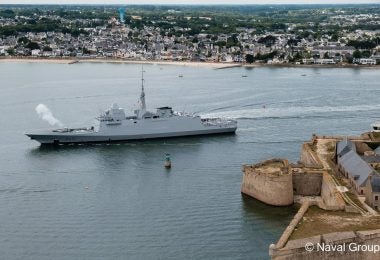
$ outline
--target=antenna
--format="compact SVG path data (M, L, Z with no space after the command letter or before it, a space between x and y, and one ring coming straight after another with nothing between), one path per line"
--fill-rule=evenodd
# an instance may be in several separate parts
M142 92L144 92L144 72L145 72L143 68L143 66L142 64L141 71L141 78Z
M146 110L145 96L144 87L144 71L143 66L142 64L141 75L141 87L140 104L140 119L145 114Z

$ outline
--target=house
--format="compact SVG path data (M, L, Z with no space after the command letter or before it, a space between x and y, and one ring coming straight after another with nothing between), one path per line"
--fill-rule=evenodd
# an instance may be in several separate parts
M339 171L347 178L348 178L351 184L360 195L366 195L366 189L367 181L371 175L378 175L378 173L364 160L359 155L356 151L356 146L351 140L346 139L337 143L337 152L336 150L337 158L337 163Z
M380 176L378 175L376 176L370 176L366 186L367 191L368 191L366 195L366 203L368 204L376 210L379 210L380 206Z
M35 49L31 51L32 56L40 56L41 50L39 49Z
M335 64L336 62L335 63L334 59L314 59L314 63L317 64Z
M353 62L354 63L362 65L376 65L376 60L371 58L362 58L358 59L354 59Z
M363 156L362 155L362 159L372 167L375 169L380 169L380 155L375 153L376 152L372 151L368 154L368 153Z
M310 58L311 59L304 58L303 60L302 58L302 63L305 64L310 64L314 63L314 59Z
M380 55L379 54L377 55L372 55L370 58L375 60L376 62L376 64L380 64Z
M326 52L330 57L333 57L337 55L337 54L342 55L350 54L352 55L355 50L355 48L351 46L333 46L329 45L331 46L317 46L313 47L313 51L318 52L321 58L322 57L323 57Z

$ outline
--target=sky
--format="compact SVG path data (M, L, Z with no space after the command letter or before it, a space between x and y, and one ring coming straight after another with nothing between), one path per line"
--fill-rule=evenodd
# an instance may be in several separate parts
M350 4L379 3L380 5L380 0L0 0L0 4L118 4L122 5L123 4L339 4L352 3Z

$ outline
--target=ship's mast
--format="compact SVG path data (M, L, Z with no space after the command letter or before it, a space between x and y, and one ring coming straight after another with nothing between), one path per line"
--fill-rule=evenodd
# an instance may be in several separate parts
M140 104L140 111L139 115L141 119L142 118L146 111L145 95L144 88L144 70L142 65L141 76L141 87Z

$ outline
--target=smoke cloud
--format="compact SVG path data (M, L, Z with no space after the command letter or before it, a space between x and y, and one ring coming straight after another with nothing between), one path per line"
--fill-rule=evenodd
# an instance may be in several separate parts
M63 125L59 120L55 118L49 108L43 104L39 104L35 109L40 118L41 118L46 121L51 125L53 126L55 125L61 127L63 127Z
M123 8L120 8L118 9L119 13L120 22L123 23L125 22L125 18L124 20L125 14L125 8L121 7Z

